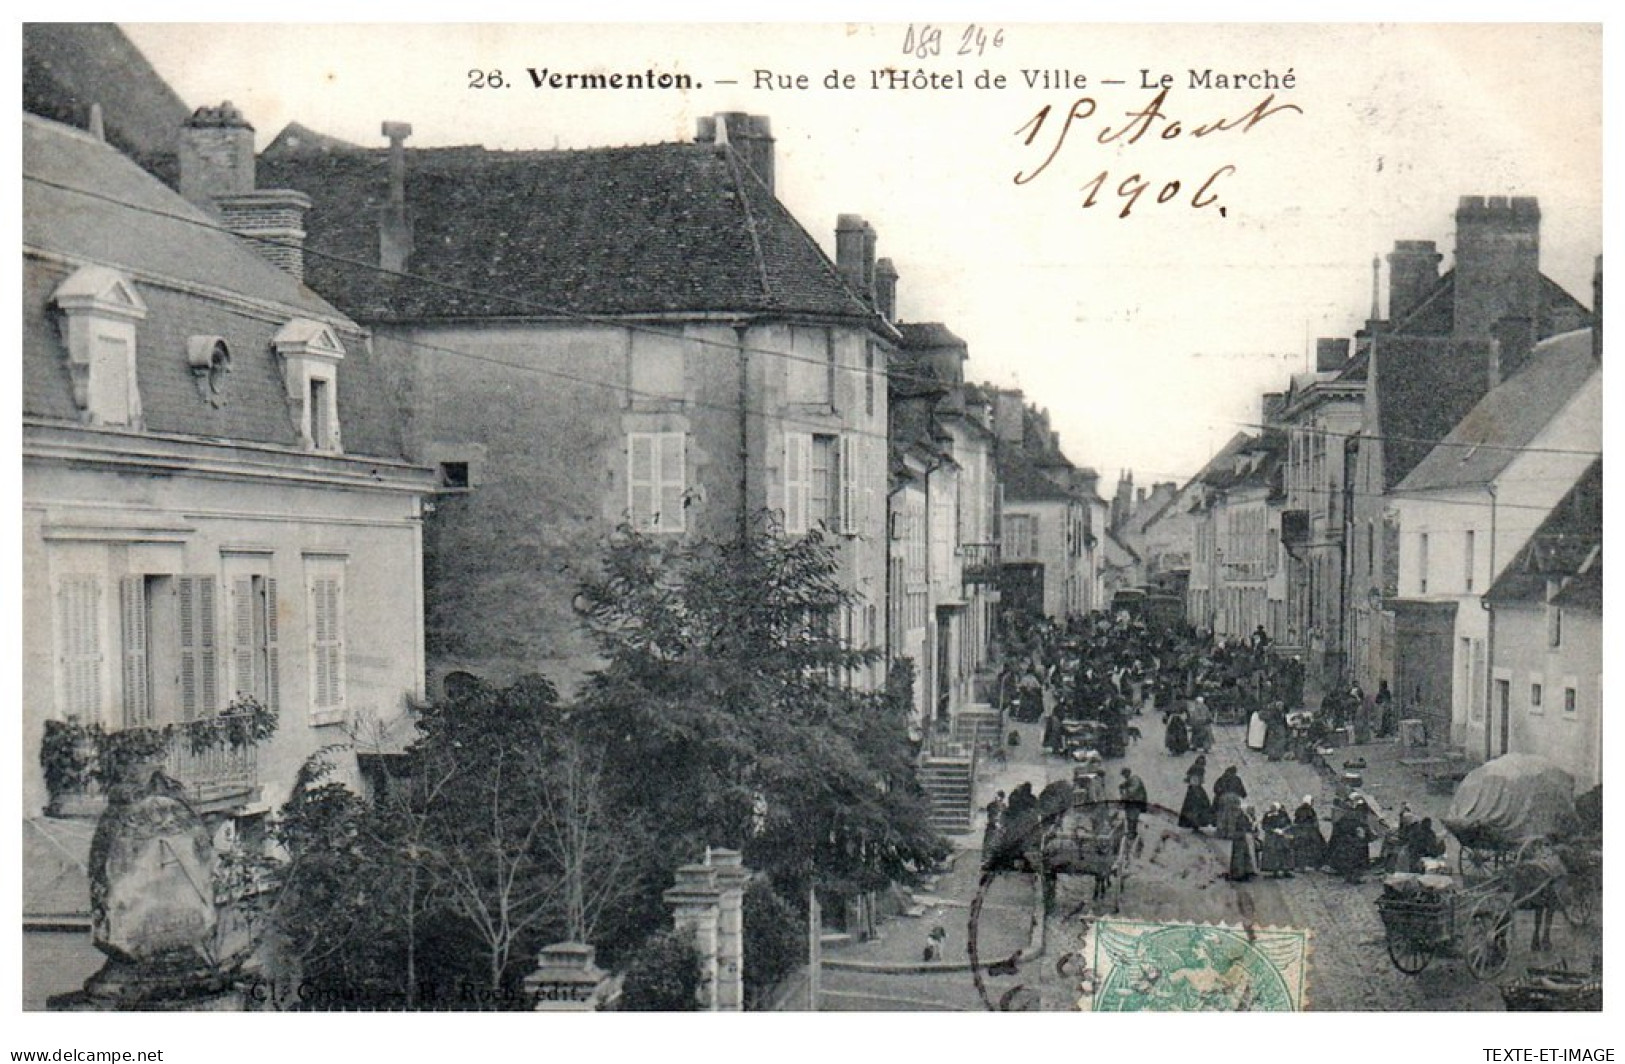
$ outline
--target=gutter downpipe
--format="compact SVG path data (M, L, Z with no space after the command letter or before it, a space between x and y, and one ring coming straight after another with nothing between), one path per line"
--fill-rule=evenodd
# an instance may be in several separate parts
M1494 482L1485 485L1490 499L1489 567L1484 593L1480 595L1480 605L1488 614L1485 671L1485 761L1493 758L1493 736L1495 729L1494 710L1494 685L1495 611L1486 594L1496 578L1496 547L1498 498Z

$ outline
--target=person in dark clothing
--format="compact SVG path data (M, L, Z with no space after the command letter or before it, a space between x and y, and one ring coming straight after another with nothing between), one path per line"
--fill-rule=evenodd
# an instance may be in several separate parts
M1185 774L1186 792L1179 814L1179 826L1193 830L1198 830L1213 824L1213 807L1205 788L1206 755L1199 755Z
M1265 724L1264 752L1269 761L1281 761L1287 756L1289 742L1289 731L1283 704L1277 701L1271 703L1262 713Z
M1128 767L1121 769L1122 780L1119 790L1124 809L1127 829L1126 836L1130 839L1138 839L1138 828L1139 818L1148 810L1148 794L1144 782Z
M1189 733L1185 715L1181 712L1175 712L1169 716L1165 733L1165 747L1172 756L1182 756L1190 750Z
M1215 800L1226 794L1233 793L1238 797L1243 799L1247 797L1247 789L1239 776L1238 770L1234 765L1226 768L1214 784L1213 793Z
M1334 817L1333 829L1327 848L1327 860L1334 873L1341 875L1350 883L1358 883L1370 867L1370 846L1373 836L1368 820L1367 809L1362 801L1356 800L1353 805Z
M1280 802L1274 802L1260 823L1261 833L1259 849L1259 871L1275 877L1292 876L1294 857L1291 837L1292 819Z
M1375 707L1378 715L1377 726L1379 737L1387 737L1392 735L1396 729L1397 724L1392 695L1387 680L1379 680L1379 687L1375 699Z
M1292 816L1292 838L1295 867L1302 869L1319 868L1325 859L1326 839L1320 827L1318 811L1314 808L1312 796L1306 795Z
M1030 782L1023 782L1012 791L1008 800L1006 812L1007 818L1013 819L1037 808L1038 801Z
M1243 806L1237 811L1231 836L1232 845L1228 879L1234 882L1245 882L1253 879L1259 870L1257 846L1255 835L1256 826L1250 810Z

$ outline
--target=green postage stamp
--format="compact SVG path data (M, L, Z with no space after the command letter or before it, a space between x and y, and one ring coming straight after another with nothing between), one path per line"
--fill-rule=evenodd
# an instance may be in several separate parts
M1078 1008L1089 1011L1298 1011L1305 1007L1309 931L1305 930L1268 928L1263 929L1204 924L1102 919L1092 925L1084 952L1093 976L1082 981Z

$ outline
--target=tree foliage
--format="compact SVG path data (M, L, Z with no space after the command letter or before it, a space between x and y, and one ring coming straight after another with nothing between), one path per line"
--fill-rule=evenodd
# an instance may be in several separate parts
M652 936L634 956L625 973L619 1007L625 1011L694 1011L700 1008L699 991L703 976L701 956L690 934L669 930Z
M891 696L862 689L880 655L842 640L840 617L861 604L842 586L838 547L821 533L787 538L764 526L733 542L663 545L636 534L622 534L607 553L602 577L583 588L583 599L607 664L588 684L575 711L577 731L603 753L622 806L646 810L672 866L693 860L709 845L741 849L748 867L766 871L787 896L799 896L810 882L836 892L877 889L941 858L945 845L928 824L924 799L915 784L905 711Z

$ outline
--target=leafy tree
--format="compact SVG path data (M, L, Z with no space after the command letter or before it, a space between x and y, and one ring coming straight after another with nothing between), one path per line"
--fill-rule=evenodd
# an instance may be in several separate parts
M766 878L758 877L753 879L745 893L743 905L743 978L747 1007L755 1007L762 1003L762 997L804 960L806 955L806 916L780 897Z
M741 849L749 866L767 872L785 895L799 898L810 883L836 891L875 889L940 859L946 847L928 823L924 798L915 783L904 709L892 695L862 691L854 682L878 661L878 651L854 649L839 639L835 619L857 602L842 586L837 548L820 533L785 538L763 521L741 540L665 545L629 532L619 535L606 556L602 577L583 588L583 602L608 664L586 685L572 720L579 735L602 752L620 805L644 810L659 836L663 879L712 844Z
M626 1011L694 1011L700 1008L699 993L703 978L702 959L691 935L669 930L651 937L633 958L624 976L619 1008Z

